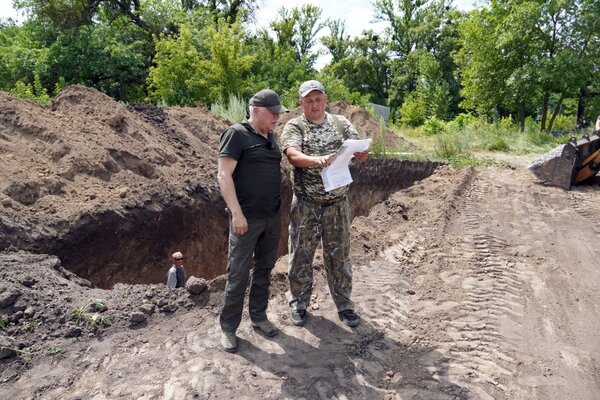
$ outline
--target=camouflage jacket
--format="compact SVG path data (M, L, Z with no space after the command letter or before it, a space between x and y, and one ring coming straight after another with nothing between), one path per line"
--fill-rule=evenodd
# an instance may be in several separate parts
M315 124L310 122L302 115L287 122L281 135L281 148L284 152L289 147L298 146L304 154L311 156L320 156L329 154L337 151L346 139L360 139L358 133L347 118L341 115L334 115L326 113L325 121L321 124ZM315 202L322 203L331 203L341 199L346 195L349 187L345 186L325 193L323 182L320 174L322 167L310 167L302 168L294 167L292 176L294 192Z

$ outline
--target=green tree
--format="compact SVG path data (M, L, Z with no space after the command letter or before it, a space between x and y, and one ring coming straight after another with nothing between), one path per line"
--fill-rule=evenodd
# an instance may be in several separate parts
M525 0L516 2L493 1L488 9L472 12L469 19L464 21L460 27L461 50L456 53L456 59L460 66L460 74L464 88L464 106L487 116L496 113L500 115L515 114L523 131L526 117L539 109L542 129L551 130L553 121L561 110L566 99L579 97L580 101L591 79L598 74L598 68L594 69L594 58L598 56L599 25L596 11L600 11L597 1L579 0L554 0L550 1ZM552 103L554 107L548 125L547 116Z
M320 21L322 11L319 7L311 5L304 5L300 8L287 9L283 7L278 10L278 18L270 24L277 37L277 41L280 46L295 49L297 61L306 63L309 68L313 68L316 60L319 54L313 50L316 43L318 33L325 27L324 23Z
M185 105L192 104L208 99L208 85L205 79L200 73L204 66L201 54L196 47L189 27L184 25L181 29L179 37L174 38L163 35L156 38L156 54L154 60L155 65L151 67L148 77L148 96L149 100L170 105Z
M294 91L293 86L297 83L309 78L310 70L305 61L297 61L295 49L285 45L280 44L280 42L271 38L267 30L263 29L255 36L250 41L251 53L260 55L252 65L251 76L253 77L250 79L252 86L251 92L255 92L266 87L270 88L285 98L291 99L287 106L295 107L297 94L293 94Z
M387 103L390 81L389 44L371 31L364 31L362 36L350 42L348 53L346 57L326 67L326 71L341 79L350 90L366 96L374 103L383 104Z
M338 62L350 55L351 41L350 36L347 34L346 29L345 22L340 20L332 20L327 22L326 26L330 29L330 34L321 38L321 42L328 50L332 57L332 63Z
M451 55L457 45L455 38L457 36L456 23L461 18L461 14L449 6L446 0L376 0L374 3L376 20L388 22L390 26L386 33L390 46L390 56L391 80L389 94L389 104L393 107L401 106L407 95L416 91L419 81L423 76L420 65L423 52L431 54L439 66L441 74L441 79L445 81L445 85L437 84L438 89L443 86L447 87L446 109L457 111L458 91L459 86L455 76L455 65ZM411 102L416 97L411 96Z
M47 69L48 55L48 50L41 41L39 33L31 23L26 23L21 27L11 24L0 28L0 90L10 91L19 81L24 84L33 84L34 80L34 76L43 77Z
M124 17L109 24L91 25L65 31L59 34L55 42L49 47L48 64L48 70L46 74L46 80L51 87L57 83L61 77L69 84L81 84L95 88L119 100L128 101L142 101L145 96L145 80L147 76L149 61L144 33L136 26L129 23Z
M209 93L208 102L221 101L227 101L230 95L247 95L250 90L249 78L252 65L256 58L245 41L245 32L240 23L228 24L222 21L220 23L210 26L205 30L206 38L205 43L210 57L202 63L204 71L209 87Z

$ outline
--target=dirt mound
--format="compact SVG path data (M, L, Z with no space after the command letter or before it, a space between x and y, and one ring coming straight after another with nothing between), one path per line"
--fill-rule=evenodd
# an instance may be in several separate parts
M27 349L25 352L43 354L50 341L54 347L64 346L65 339L85 337L102 337L106 329L119 330L127 327L138 328L145 326L148 319L153 318L154 323L159 323L164 316L182 309L190 309L197 306L203 307L206 303L208 294L208 283L197 282L203 286L195 295L182 290L170 290L164 285L116 285L113 291L96 288L88 281L79 277L63 267L56 256L41 255L10 249L0 252L1 277L0 290L0 301L1 319L6 323L3 347L17 351ZM212 285L221 289L222 285L217 282Z
M57 255L68 268L80 275L98 282L108 277L118 281L162 281L169 254L178 249L200 261L190 271L201 276L215 274L210 268L215 257L223 257L226 251L225 245L212 247L188 240L191 235L209 239L221 236L226 214L210 215L200 212L193 221L184 217L189 206L204 210L207 204L220 201L216 178L216 150L219 133L228 126L227 121L212 115L203 109L179 108L160 108L145 104L126 107L96 90L80 86L71 86L62 91L49 106L45 107L0 92L0 148L3 154L0 160L0 250L11 244L23 249ZM125 262L131 269L122 268Z
M327 111L333 114L343 115L351 121L361 136L373 138L376 142L380 140L381 133L380 122L371 116L367 110L363 108L351 105L342 101L337 101L327 105ZM385 142L384 142L386 149L400 150L415 150L416 146L399 136L389 129L384 128ZM280 133L287 121L302 114L302 108L298 107L287 113L282 115L276 129Z

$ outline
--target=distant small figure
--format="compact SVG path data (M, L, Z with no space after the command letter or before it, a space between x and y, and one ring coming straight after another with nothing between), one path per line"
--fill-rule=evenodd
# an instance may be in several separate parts
M172 254L172 259L174 263L169 270L167 274L167 288L177 288L184 287L186 279L185 269L183 263L184 258L181 252L176 252Z
M600 132L600 114L597 118L595 126L595 130L596 132Z

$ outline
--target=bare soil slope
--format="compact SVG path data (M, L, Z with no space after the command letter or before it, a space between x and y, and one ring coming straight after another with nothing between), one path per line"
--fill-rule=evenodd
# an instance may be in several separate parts
M593 239L598 236L598 180L569 192L539 185L525 170L441 170L407 190L398 191L353 222L354 296L363 322L354 331L338 321L317 259L316 289L306 327L300 328L290 325L285 290L285 257L279 261L274 280L269 316L281 329L281 334L270 340L251 328L246 316L238 332L242 344L238 353L231 356L218 348L218 313L221 300L222 278L214 280L200 299L181 290L170 302L182 301L183 306L172 313L162 313L141 328L115 327L92 337L46 339L27 365L17 359L2 364L2 398L89 399L141 398L146 399L285 399L597 399L600 382L600 308L600 274L597 261L600 252ZM105 296L111 313L117 295L133 308L143 304L138 292L152 291L145 299L150 303L163 297L161 288L136 285L98 293L75 282L70 290L81 298ZM57 268L46 265L47 270L32 287L55 278ZM17 267L4 266L4 279L18 273ZM43 353L44 347L56 346L62 350L54 356ZM5 252L3 260L15 253Z

